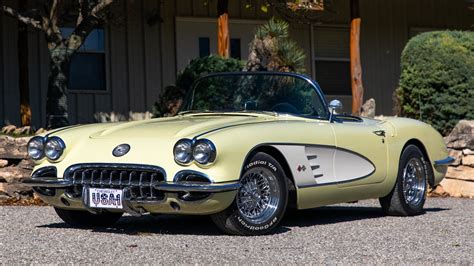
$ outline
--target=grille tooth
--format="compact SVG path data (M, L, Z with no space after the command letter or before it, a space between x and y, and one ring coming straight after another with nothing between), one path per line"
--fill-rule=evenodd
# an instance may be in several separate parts
M130 200L160 200L164 198L164 193L157 190L153 187L156 183L165 181L165 175L163 171L156 167L152 167L131 165L111 165L100 164L96 165L80 165L74 166L67 170L64 177L72 181L74 186L69 189L70 195L81 198L83 186L87 185L94 188L105 188L124 189L128 187Z

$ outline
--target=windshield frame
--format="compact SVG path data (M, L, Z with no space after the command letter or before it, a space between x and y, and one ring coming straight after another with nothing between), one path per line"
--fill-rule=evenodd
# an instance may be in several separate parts
M325 113L324 116L319 116L299 115L287 113L278 113L281 114L288 114L296 116L321 120L330 120L330 114L328 104L324 94L322 92L321 88L318 83L306 75L288 72L261 71L249 72L243 72L219 72L208 74L199 78L193 82L190 89L186 95L185 99L185 103L190 104L191 102L189 98L193 97L195 89L200 82L205 79L210 78L224 76L240 76L247 75L251 76L260 75L285 76L291 77L303 80L311 85L315 91L321 102L324 108ZM180 109L179 113L183 112L190 111L184 103ZM182 110L186 108L188 110Z

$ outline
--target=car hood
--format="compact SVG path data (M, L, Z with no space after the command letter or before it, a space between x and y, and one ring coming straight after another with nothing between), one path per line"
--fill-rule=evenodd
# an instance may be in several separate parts
M273 121L278 118L269 115L231 114L205 114L201 115L192 115L178 116L170 118L163 118L116 124L112 124L108 127L102 129L91 134L90 138L96 139L107 138L117 138L127 136L136 136L142 138L192 138L205 133L225 128L248 124L260 123L264 122Z

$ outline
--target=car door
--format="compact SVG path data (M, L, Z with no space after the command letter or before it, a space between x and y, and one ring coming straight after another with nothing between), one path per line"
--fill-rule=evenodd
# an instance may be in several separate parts
M387 141L385 140L387 132L386 133L377 120L362 120L353 122L331 123L333 128L336 140L336 150L334 158L334 165L335 177L341 187L356 186L381 182L387 177Z

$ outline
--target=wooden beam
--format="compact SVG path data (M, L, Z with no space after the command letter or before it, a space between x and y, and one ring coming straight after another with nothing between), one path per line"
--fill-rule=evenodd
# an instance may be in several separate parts
M218 54L223 57L228 58L229 56L229 46L230 41L229 36L229 32L228 19L229 21L228 12L228 0L218 0Z
M350 0L351 18L350 43L350 58L351 76L352 98L352 115L359 115L360 113L363 100L364 89L362 79L362 70L360 56L360 32L361 20L359 6L359 0Z

